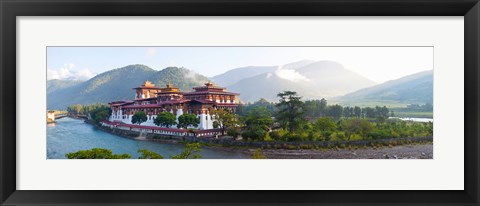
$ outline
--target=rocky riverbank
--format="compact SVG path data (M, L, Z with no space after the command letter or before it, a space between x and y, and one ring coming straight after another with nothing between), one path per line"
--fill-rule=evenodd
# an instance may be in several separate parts
M313 150L297 150L275 149L267 149L261 150L261 153L267 157L267 159L433 159L433 143L427 143L425 144L415 144L386 147L376 147L350 148L338 149L340 148ZM252 153L256 150L253 149L248 150Z
M208 138L208 139L201 138L179 137L150 134L146 134L142 139L138 139L140 133L132 131L128 131L99 126L88 120L84 122L95 126L96 128L112 134L132 139L157 142L172 144L183 144L186 142L201 142L205 148L225 151L240 152L252 155L258 150L268 159L433 159L433 148L432 137L409 138L403 139L387 139L372 141L352 141L347 144L343 143L336 143L328 142L324 143L292 142L247 142L221 138L217 139ZM316 149L311 149L314 145Z

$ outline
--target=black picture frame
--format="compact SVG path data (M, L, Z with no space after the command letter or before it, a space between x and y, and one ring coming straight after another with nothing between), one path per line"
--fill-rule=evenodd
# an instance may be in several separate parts
M254 1L222 0L218 1L210 0L106 0L90 1L68 0L59 1L55 0L0 0L0 46L0 120L0 201L1 205L155 205L479 205L479 124L478 117L479 97L478 90L479 86L480 40L480 3L476 0L326 0L301 0L297 1L263 0ZM16 190L16 110L16 62L16 16L196 16L204 16L414 16L464 16L465 42L465 69L465 103L464 107L465 115L465 146L465 174L464 191L34 191Z

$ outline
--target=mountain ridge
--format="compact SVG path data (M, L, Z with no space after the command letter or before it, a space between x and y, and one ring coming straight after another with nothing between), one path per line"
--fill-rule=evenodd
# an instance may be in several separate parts
M347 69L342 65L333 61L316 61L296 67L292 67L287 65L277 68L274 72L263 73L249 78L245 78L239 81L235 84L229 86L229 89L241 93L240 97L243 101L250 102L254 102L261 98L264 98L270 101L277 101L276 95L280 92L287 90L295 91L306 99L318 99L342 95L360 88L371 86L376 83L366 78Z
M159 71L153 69L144 65L136 64L114 69L100 74L86 81L67 88L55 91L47 94L47 105L48 109L63 109L72 104L83 104L106 103L112 101L134 99L134 93L132 89L142 84L148 79L158 87L163 87L168 83L172 83L184 91L188 91L192 87L201 85L210 80L202 75L194 73L194 72L185 68L173 67L168 67Z
M50 79L52 80L47 80L47 94L51 93L58 90L64 89L69 87L74 86L78 84L83 82L84 81L76 80L66 80L54 79Z
M429 103L433 104L433 70L427 70L412 74L396 79L385 82L374 86L361 89L351 93L349 93L339 98L341 100L355 101L374 100L382 100L397 101L405 103L409 103L422 104Z
M392 101L414 103L427 103L433 101L433 69L405 76L401 78L378 84L346 68L340 63L332 61L321 61L303 60L280 66L273 66L265 67L256 72L255 75L249 74L244 78L239 78L236 83L226 86L213 80L212 82L233 92L240 93L239 100L246 102L254 102L262 98L272 102L278 101L277 93L288 90L295 91L306 100L324 98L346 102L351 101ZM155 70L145 65L135 64L103 72L86 81L52 80L47 81L47 109L63 109L72 104L82 104L105 103L118 100L130 100L134 98L133 88L138 86L149 80L158 87L164 87L167 83L171 83L185 92L191 91L192 87L201 86L210 79L189 69L181 67L168 67L161 70ZM247 72L258 67L251 66L232 69L238 71L246 68ZM225 74L231 74L228 70Z

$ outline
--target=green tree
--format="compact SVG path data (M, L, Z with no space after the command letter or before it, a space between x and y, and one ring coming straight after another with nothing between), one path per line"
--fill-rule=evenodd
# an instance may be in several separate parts
M245 125L245 129L246 131L241 136L247 139L255 139L255 140L264 138L270 129L272 125L273 121L271 115L271 114L266 108L262 107L256 107L252 109L251 109L243 119L243 121Z
M328 116L332 117L333 119L337 121L342 117L343 113L343 107L337 104L329 106L328 107Z
M313 129L320 132L327 142L330 138L330 135L337 129L337 125L334 120L330 117L321 117L316 120L313 125Z
M194 114L190 114L184 113L178 117L178 121L177 128L183 128L187 129L189 125L190 126L197 127L200 122L199 118Z
M89 115L89 119L90 118L96 122L99 123L100 121L108 119L111 113L111 109L108 105L100 104L93 104L95 105L90 105L82 106L83 109L82 114Z
M323 98L322 98L319 103L318 107L319 111L319 116L325 116L327 112L327 100Z
M355 134L361 135L363 137L374 129L373 125L368 120L362 119L358 119L354 118L356 119L350 119L342 120L340 124L342 129L345 133L345 135L347 139L347 141L350 141L352 135Z
M185 150L181 153L177 155L173 156L170 157L173 159L196 159L201 158L201 155L196 153L198 153L201 152L200 143L187 143L186 146Z
M385 106L381 107L377 106L375 108L375 115L377 119L378 122L382 122L383 123L387 119L389 115L389 111L387 107Z
M354 109L354 116L358 118L361 118L362 116L361 108L359 106L355 106Z
M147 116L144 111L140 111L136 112L132 117L132 121L131 119L132 124L137 124L141 125L140 124L147 121Z
M212 112L212 119L214 120L213 125L213 126L221 127L222 131L222 135L224 135L227 128L230 128L237 127L238 123L238 119L236 115L236 114L231 113L226 110L222 109L217 109Z
M109 119L108 118L110 114L109 110L107 109L103 109L95 113L94 118L95 122L97 122L97 123L103 120Z
M71 153L67 153L65 156L69 159L127 159L131 158L131 154L112 154L112 151L107 149L101 148L94 148L90 150L80 150L76 152Z
M283 128L288 130L290 132L297 131L295 130L299 129L303 122L305 122L304 111L305 113L304 104L301 100L301 97L297 95L297 93L293 91L285 91L276 95L280 98L279 103L276 104L277 112L275 116L277 120Z
M138 158L141 159L164 159L162 158L164 157L159 154L146 149L139 149L138 152L142 155Z
M154 124L158 126L163 126L168 128L171 126L176 124L176 116L173 114L169 112L160 112L162 113L158 114L154 120Z
M376 114L375 116L375 110L373 108L367 107L363 109L364 114L366 118L375 118Z
M84 107L83 105L79 104L73 104L75 105L71 105L67 107L67 111L72 114L79 114L83 113Z

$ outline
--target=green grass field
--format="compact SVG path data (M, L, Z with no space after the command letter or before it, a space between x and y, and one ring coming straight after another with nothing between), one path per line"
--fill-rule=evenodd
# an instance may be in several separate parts
M419 118L433 118L433 112L406 112L394 111L394 116L397 117L402 117Z
M408 104L397 101L335 101L333 100L328 103L330 104L338 104L343 106L347 106L354 107L352 106L366 107L370 107L381 106L381 107L385 106L389 108L406 108Z
M358 106L363 108L366 107L385 106L394 112L394 116L399 117L422 118L433 118L433 111L409 111L409 109L407 109L407 103L403 103L398 101L377 101L373 100L369 101L368 100L362 101L336 101L334 100L328 103L331 105L332 104L338 104L344 106L351 106L349 107Z

